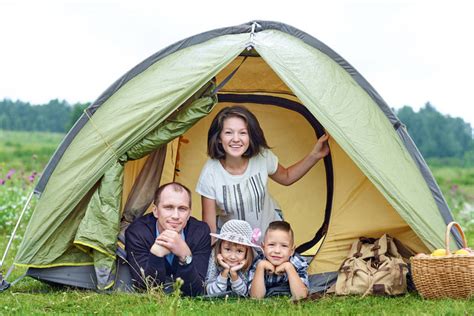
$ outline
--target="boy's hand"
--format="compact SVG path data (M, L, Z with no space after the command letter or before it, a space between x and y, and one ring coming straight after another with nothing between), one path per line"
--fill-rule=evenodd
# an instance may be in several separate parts
M268 261L266 260L261 260L257 265L257 269L263 270L271 274L275 273L275 266Z
M294 270L294 266L289 262L287 262L289 261L285 262L275 268L275 274L279 275L288 274L289 270L292 269Z

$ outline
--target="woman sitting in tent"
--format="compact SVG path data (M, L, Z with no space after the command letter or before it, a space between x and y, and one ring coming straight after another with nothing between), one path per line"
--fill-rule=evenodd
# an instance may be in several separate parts
M209 226L212 233L218 232L224 223L231 219L237 219L244 220L250 223L252 227L257 227L264 232L269 223L276 220L282 220L281 212L267 191L267 181L268 177L280 184L288 186L299 180L321 159L329 154L328 137L327 133L319 138L312 151L300 161L287 168L278 163L278 158L272 153L257 119L247 108L240 106L225 107L219 112L212 122L208 132L207 152L210 158L206 163L199 178L196 190L202 197L202 218ZM218 208L223 211L217 213Z

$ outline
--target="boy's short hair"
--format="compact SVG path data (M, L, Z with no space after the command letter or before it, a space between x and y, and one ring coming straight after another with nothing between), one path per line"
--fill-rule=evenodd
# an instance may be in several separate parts
M289 233L291 238L291 244L293 244L294 240L294 233L289 223L285 221L275 221L271 222L265 232L265 238L269 231L280 230L278 231L283 231Z

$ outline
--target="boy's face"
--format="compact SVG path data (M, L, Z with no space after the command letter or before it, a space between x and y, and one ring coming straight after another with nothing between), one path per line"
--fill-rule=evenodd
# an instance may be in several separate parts
M290 256L294 254L294 250L292 238L290 232L286 232L281 230L269 230L266 234L264 240L263 247L264 253L266 260L275 266L278 266L285 262L289 261Z

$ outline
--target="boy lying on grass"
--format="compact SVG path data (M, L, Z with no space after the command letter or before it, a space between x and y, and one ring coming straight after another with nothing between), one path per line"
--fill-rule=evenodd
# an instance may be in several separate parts
M293 298L298 299L306 298L308 294L308 287L309 285L307 272L308 264L300 255L294 252L294 235L292 230L290 224L284 221L275 221L270 223L265 233L264 240L262 245L263 251L252 266L249 272L250 292L250 296L254 298L262 298L269 294L270 290L278 288L278 294L291 294Z

